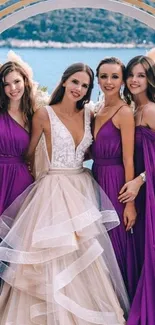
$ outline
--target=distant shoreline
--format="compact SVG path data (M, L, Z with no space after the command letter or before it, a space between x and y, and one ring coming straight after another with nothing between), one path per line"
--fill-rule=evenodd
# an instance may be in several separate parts
M55 42L51 41L45 42L29 40L24 40L11 39L7 40L1 40L0 43L0 47L19 48L34 48L39 49L50 48L63 49L68 48L66 49L77 48L102 48L106 49L111 48L125 48L129 49L136 48L151 48L155 46L155 44L148 44L145 42L141 43L143 44L127 43L102 43L98 42L94 43L90 42L85 42L75 43L77 42L67 43Z

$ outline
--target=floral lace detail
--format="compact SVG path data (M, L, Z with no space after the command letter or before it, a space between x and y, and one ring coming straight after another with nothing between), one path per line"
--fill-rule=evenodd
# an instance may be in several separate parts
M92 142L92 137L90 123L90 111L87 109L85 109L85 117L84 115L85 123L85 130L83 138L79 145L75 148L75 144L73 138L71 134L67 128L61 121L50 106L46 106L47 112L48 112L51 125L52 143L52 157L51 168L78 168L83 166L83 162L85 153L87 149L88 149Z

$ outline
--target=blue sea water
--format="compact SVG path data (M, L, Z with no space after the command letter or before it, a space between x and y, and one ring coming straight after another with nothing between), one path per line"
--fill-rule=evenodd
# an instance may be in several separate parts
M54 88L58 83L64 70L71 64L77 62L82 62L87 64L95 71L97 64L98 66L99 61L108 56L115 56L121 59L125 64L133 57L137 55L142 55L146 53L146 48L130 49L92 49L84 48L62 49L34 49L13 49L16 53L22 57L22 59L28 62L32 68L34 73L34 80L38 81L41 86L47 86L50 94ZM4 63L6 60L7 54L9 50L8 48L0 48L0 63ZM96 81L94 88L92 98L94 101L97 100L98 92L98 86Z

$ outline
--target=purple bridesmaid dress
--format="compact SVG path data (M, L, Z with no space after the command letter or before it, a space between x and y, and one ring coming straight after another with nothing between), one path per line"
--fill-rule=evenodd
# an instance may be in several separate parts
M119 129L115 127L112 121L113 116L109 120L104 123L98 132L94 141L92 145L92 154L94 162L92 167L93 175L96 180L108 196L113 204L119 216L120 220L120 225L117 227L109 231L109 235L111 239L118 263L131 301L134 296L137 284L138 278L137 262L135 246L134 239L134 234L130 231L126 232L123 220L124 204L118 201L118 195L121 188L125 182L125 175L124 168L122 160L122 151L121 134Z
M135 241L136 248L137 254L137 260L139 275L140 275L142 268L144 260L144 247L145 239L144 241L145 233L145 216L146 196L146 184L144 184L141 188L136 199L136 203L137 219L134 227ZM137 177L141 173L145 171L144 157L143 150L143 143L142 138L141 127L137 126L135 130L135 174Z
M144 126L137 126L136 129L136 155L135 153L136 169L137 175L145 170L146 172L146 184L143 185L137 197L136 206L137 204L138 218L135 226L136 242L136 247L139 259L138 262L140 267L143 265L140 278L132 305L127 324L130 325L155 325L155 132Z
M7 113L2 113L4 114L0 114L0 216L6 208L14 201L16 197L22 193L33 181L33 179L29 172L26 164L24 161L23 156L28 147L30 141L30 137L28 132L19 124Z

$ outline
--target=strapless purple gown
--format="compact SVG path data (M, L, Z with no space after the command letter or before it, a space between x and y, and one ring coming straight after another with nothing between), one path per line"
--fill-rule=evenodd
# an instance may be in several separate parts
M147 179L145 183L141 188L137 198L136 203L138 214L137 221L135 227L136 243L136 247L138 255L138 262L139 268L142 268L141 274L134 299L131 308L127 325L155 325L155 132L144 126L137 126L136 131L135 162L137 175L145 170Z
M29 172L26 164L24 161L23 156L29 145L30 139L29 133L14 120L8 113L3 113L5 114L0 114L0 215L15 199L19 195L33 182L33 179Z
M142 267L144 260L144 247L145 239L144 241L145 235L145 216L146 196L146 184L144 184L141 188L136 199L136 203L137 217L136 223L134 227L135 241L136 248L137 254L137 259L139 274L140 275ZM136 176L145 171L144 157L143 150L143 146L141 128L140 126L137 126L135 132L135 172Z
M122 160L122 150L121 137L120 130L115 127L111 118L101 127L92 145L92 155L94 161L92 169L94 177L99 184L108 196L113 204L119 216L120 220L120 225L108 232L111 239L116 256L116 257L124 280L131 302L134 296L137 284L138 278L137 262L134 239L134 233L131 233L131 231L126 232L124 224L123 219L124 204L118 201L118 195L121 188L125 182L125 177L124 168Z

